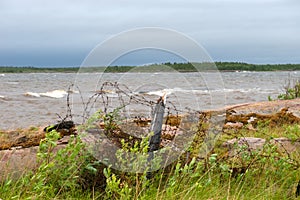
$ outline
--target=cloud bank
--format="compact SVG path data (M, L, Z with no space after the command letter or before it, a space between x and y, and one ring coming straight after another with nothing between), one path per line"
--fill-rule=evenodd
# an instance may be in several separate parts
M205 48L215 61L235 61L255 63L300 63L299 51L300 47L300 2L295 0L224 0L195 0L181 1L177 0L149 1L140 1L136 0L126 1L117 0L113 1L106 1L92 0L88 1L68 0L61 1L57 0L48 1L30 0L1 0L0 5L0 65L35 66L79 66L87 55L95 46L120 32L140 27L161 27L176 30L192 38ZM123 64L141 64L151 62L139 56L138 60L122 58ZM171 55L170 60L174 59Z

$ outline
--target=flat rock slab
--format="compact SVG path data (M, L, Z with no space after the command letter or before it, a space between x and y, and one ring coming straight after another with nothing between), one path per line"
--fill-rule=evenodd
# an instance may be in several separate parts
M228 106L224 108L227 110L232 110L237 114L246 114L250 113L265 114L273 114L279 111L283 108L288 108L290 112L296 113L294 114L297 115L300 113L300 98L296 99L290 100L284 100L268 101L262 102L248 103L236 105Z
M17 179L25 173L36 168L38 164L37 161L37 155L39 148L39 146L32 146L34 147L25 148L17 147L10 149L0 151L0 181L4 180L7 178ZM70 138L66 136L57 142L57 146L54 148L54 152L65 147L67 142Z
M15 179L19 177L24 173L29 170L31 170L35 168L37 164L36 160L36 156L38 151L38 146L33 147L18 149L17 148L10 150L6 150L0 151L0 180L5 180L6 178L10 178Z
M223 147L228 150L230 158L231 157L237 155L239 152L239 148L243 148L243 151L249 151L247 152L262 150L267 142L265 139L252 137L240 137L242 138L237 138L229 140L223 143L222 146ZM290 154L295 152L300 154L300 139L299 139L295 141L287 138L281 137L283 138L275 138L270 140L269 143L277 146L277 150L282 153Z
M226 114L225 127L228 128L244 127L240 124L245 125L250 124L255 125L259 121L268 121L271 126L276 126L284 124L291 124L300 123L300 99L295 99L293 100L288 100L260 102L256 103L246 104L231 106L226 107Z

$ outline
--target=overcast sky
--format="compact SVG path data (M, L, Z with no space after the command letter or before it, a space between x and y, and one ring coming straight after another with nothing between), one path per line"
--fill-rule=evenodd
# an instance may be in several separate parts
M113 0L109 1L95 0L80 1L76 0L0 0L0 66L80 66L84 59L93 48L107 39L123 31L143 27L160 27L178 31L192 38L205 48L214 61L235 61L253 63L300 63L300 0L294 0L167 0ZM119 64L142 64L151 62L176 61L176 57L161 54L162 59L153 55L153 60L147 58L143 59L143 55L139 55L137 60L123 57Z

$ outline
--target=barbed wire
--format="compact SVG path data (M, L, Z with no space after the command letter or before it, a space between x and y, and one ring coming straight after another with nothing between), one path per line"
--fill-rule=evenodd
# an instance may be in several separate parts
M146 95L146 93L133 92L127 85L121 83L115 82L105 82L100 85L98 91L97 88L94 94L92 94L85 102L84 99L83 94L79 87L73 84L68 87L68 92L66 100L67 107L66 116L64 117L60 117L61 121L73 120L73 117L78 117L82 119L82 125L94 112L92 111L97 111L101 110L103 113L107 114L111 112L117 108L125 114L128 107L133 107L137 108L137 111L132 112L130 117L136 119L152 120L150 118L151 115L144 115L138 112L138 108L148 109L152 113L155 106L159 97L152 95ZM182 109L178 109L178 105L168 98L166 102L165 113L165 120L164 124L171 124L170 119L172 117L179 119L179 116L183 114L198 114L201 112L186 107ZM75 114L72 109L71 99L71 95L74 95L74 90L78 90L78 95L80 95L80 99L83 109L82 113ZM174 123L177 128L179 123Z

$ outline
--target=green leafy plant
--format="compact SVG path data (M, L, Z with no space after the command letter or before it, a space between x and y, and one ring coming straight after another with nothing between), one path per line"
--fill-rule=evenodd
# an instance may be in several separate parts
M147 168L145 168L144 172L138 172L141 170L141 166L146 166L148 161L148 145L149 137L145 137L140 141L135 141L134 145L128 144L134 138L130 137L128 143L123 139L121 140L122 146L116 153L116 156L119 164L119 168L125 171L136 171L136 173L130 172L120 172L112 173L109 167L104 169L104 174L107 178L106 195L105 195L107 199L138 199L138 197L142 195L143 191L145 191L149 184L149 179L148 181L146 177L147 173ZM138 157L132 157L131 153L138 154Z
M36 170L24 175L20 180L7 179L0 183L0 198L5 199L296 199L295 192L299 178L299 153L294 156L290 154L283 154L279 151L277 146L268 141L274 136L279 136L283 134L296 141L299 131L299 125L287 125L276 128L279 130L272 129L266 124L260 123L257 127L256 134L244 128L240 136L257 134L260 137L265 136L267 141L263 148L258 150L249 150L249 146L235 144L234 149L238 153L233 156L222 157L218 146L205 158L199 158L196 153L190 160L179 159L170 165L153 172L153 179L147 179L147 169L141 173L132 173L118 171L106 166L102 172L105 179L106 186L103 191L95 188L82 190L83 174L90 173L94 176L98 176L95 162L85 150L85 146L78 137L72 136L68 144L63 149L58 149L57 140L60 136L55 130L46 134L46 138L41 142L38 154L39 165ZM119 163L125 166L129 163L138 170L138 166L147 165L148 149L149 138L138 139L131 137L121 140L121 147L116 156ZM118 111L105 116L102 112L98 112L89 119L82 129L92 127L96 127L99 121L106 121L105 125L111 126L108 130L114 132L118 127L119 120ZM142 156L137 160L127 157L128 153L138 153ZM189 147L189 151L194 152L201 144ZM155 161L160 165L160 158ZM205 133L204 129L201 134Z
M300 85L299 81L297 81L293 84L292 85L290 81L289 82L285 88L283 89L285 89L285 93L278 95L278 99L285 100L293 99L298 98L300 97Z
M57 147L56 142L60 135L60 134L55 131L51 131L51 132L47 134L45 140L41 141L38 157L41 163L37 170L31 178L32 186L32 190L36 196L37 195L42 196L46 194L48 195L51 194L55 196L65 191L74 190L79 189L79 179L81 170L87 166L86 160L88 156L81 153L84 148L84 144L77 140L79 139L73 136L72 135L68 143L64 148L58 150L54 148Z
M58 147L57 142L61 135L56 131L54 130L46 134L46 137L40 143L39 149L37 156L38 165L37 169L24 175L21 179L16 182L14 187L19 188L9 197L11 198L24 199L28 197L31 199L49 198L53 198L68 193L79 193L81 186L81 173L85 170L91 171L95 170L88 161L90 156L83 151L85 145L76 137L71 135L67 145L63 147ZM8 180L3 186L4 190L14 182L12 180Z

